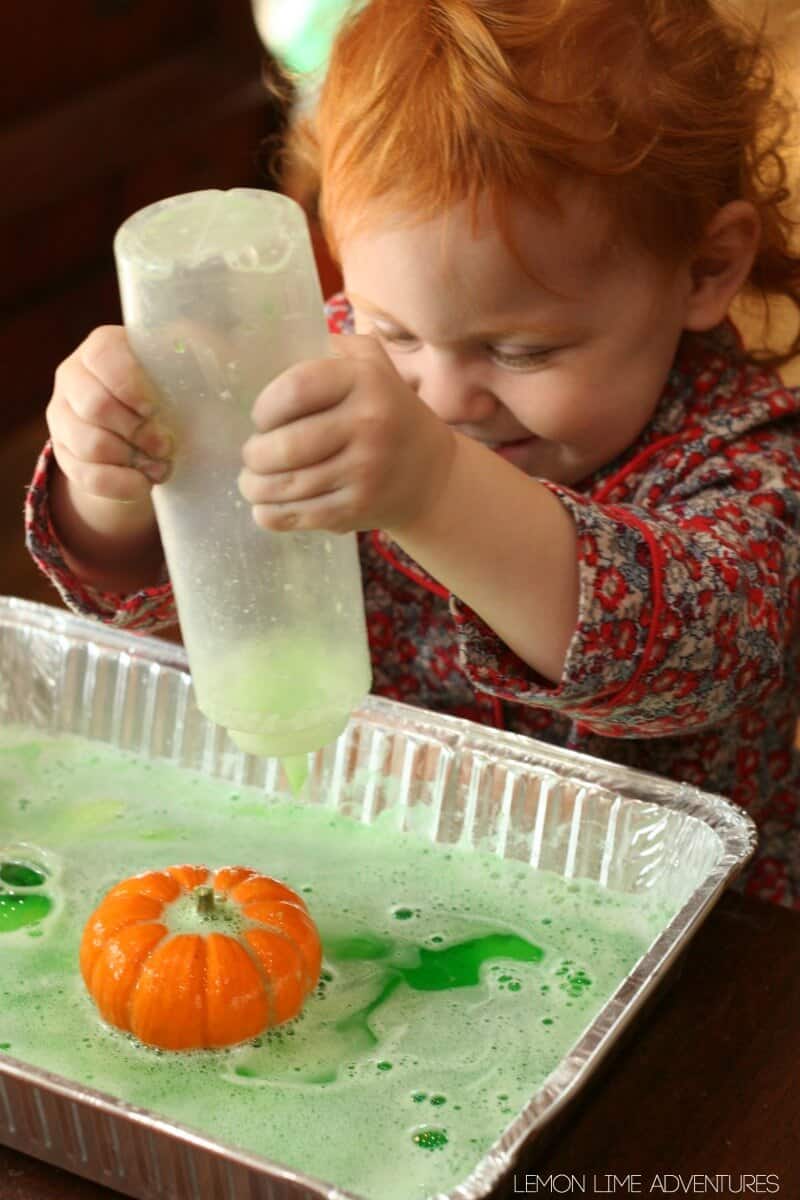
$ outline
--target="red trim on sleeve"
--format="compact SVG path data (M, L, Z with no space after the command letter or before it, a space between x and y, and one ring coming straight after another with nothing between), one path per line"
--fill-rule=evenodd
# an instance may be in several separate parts
M630 474L640 470L644 463L653 456L662 452L665 448L674 443L695 440L703 437L703 432L698 426L682 430L678 433L658 440L645 447L630 460L617 472L603 483L596 492L591 493L591 498L594 502L601 503L617 485L625 479Z
M505 722L502 703L501 699L496 695L489 693L482 693L490 699L492 705L494 725L501 730L505 728Z

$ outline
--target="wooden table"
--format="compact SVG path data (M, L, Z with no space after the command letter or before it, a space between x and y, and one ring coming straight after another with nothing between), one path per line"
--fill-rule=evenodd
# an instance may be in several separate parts
M728 893L723 897L687 951L681 971L592 1087L581 1097L550 1144L524 1157L501 1195L672 1196L712 1195L716 1197L770 1195L795 1200L800 1196L800 1106L797 1101L800 1072L800 914ZM118 1194L0 1146L0 1200L113 1200Z

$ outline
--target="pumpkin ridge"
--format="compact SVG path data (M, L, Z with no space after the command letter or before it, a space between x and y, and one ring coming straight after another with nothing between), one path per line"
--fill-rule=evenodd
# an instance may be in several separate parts
M212 933L206 938L207 972L205 985L208 1019L205 1038L208 1046L230 1045L248 1040L262 1032L270 1023L270 999L262 977L246 948L238 938L222 933ZM224 981L227 987L219 986Z
M242 906L243 915L250 921L253 927L264 929L277 934L297 947L303 964L306 988L308 992L318 983L318 971L316 976L308 959L301 939L295 937L279 926L257 917L250 917L246 909L252 905L271 904L277 908L284 906L295 910L308 919L310 932L315 933L316 927L311 915L303 902L297 903L284 899L278 899L274 901L263 901L253 900Z
M152 998L148 994L153 981L147 977L147 972L144 968L138 972L136 982L131 991L131 1010L140 999L145 1005L143 1012L139 1012L139 1019L135 1030L131 1020L131 1032L146 1044L168 1049L193 1049L197 1047L190 1043L184 1046L177 1046L149 1037L142 1036L142 1019L147 1018L146 1024L152 1023ZM177 933L160 940L157 947L158 955L164 954L170 942L182 939L192 943L192 951L195 956L199 952L202 956L199 964L201 981L205 975L206 954L205 939L202 935L182 933ZM207 1025L205 997L201 998L202 1016L199 1024L205 1039Z
M121 929L154 922L161 924L164 912L164 904L147 895L134 894L126 897L106 896L90 916L84 929L79 953L82 971L87 987L104 948L110 940L118 934ZM131 901L142 899L160 905L157 912L124 919L108 927L108 917L105 911L107 907L112 907L120 899ZM95 924L98 920L106 924L100 939L95 931ZM87 958L91 958L91 965L87 967Z
M136 926L153 924L158 925L164 925L167 933L169 932L166 928L162 906L162 913L157 917L143 917L133 920L125 922L107 934L104 938L100 947L96 958L92 966L92 977L102 954L107 945L123 930L136 927Z
M104 938L91 968L90 978L92 986L89 990L92 990L94 983L94 976L103 954L108 945L124 930L133 928L144 925L163 925L165 934L169 933L163 920L159 918L141 918L141 919L130 921L118 927ZM155 944L158 945L163 937Z
M238 943L251 960L263 984L267 999L269 1016L267 1029L273 1027L276 1008L273 983L264 966L243 932L242 936L238 939Z
M312 991L316 981L311 981L299 946L293 937L281 931L262 925L251 929L245 936L248 944L262 962L264 969L273 981L276 1025L299 1016L305 1003ZM278 953L282 955L288 951L288 958L291 963L291 972L272 974L276 964L269 962L278 946L283 947ZM291 980L290 989L297 992L297 996L287 1004L286 992L287 980Z
M135 975L129 987L124 1006L124 1025L117 1026L130 1032L131 1019L130 1014L133 994L140 974L150 956L163 941L168 932L165 926L159 921L142 921L132 922L118 930L105 941L92 969L90 992L95 998L102 990L102 974L98 974L99 967L108 970L108 963L104 960L104 956L110 945L118 938L119 934L126 930L145 925L161 926L163 932L153 943L138 964Z
M272 876L264 875L255 871L252 877L238 881L232 888L230 892L231 897L244 909L248 904L261 902L268 903L277 903L284 901L293 903L307 911L307 905L301 896L293 888ZM263 896L258 893L266 888L267 894Z
M143 871L138 874L120 882L110 889L104 898L103 903L113 899L138 897L151 899L164 905L173 902L180 895L181 887L179 881L172 876L165 870L154 870L152 871ZM157 884L161 880L168 886L170 891L177 888L174 895L164 896L153 894L159 890ZM153 882L153 892L148 890Z
M184 894L191 894L197 886L207 884L211 873L207 867L193 864L182 864L168 867L165 873L175 880Z
M295 945L300 953L304 968L305 982L308 987L310 984L310 973L307 968L306 960L302 950L294 938L290 937L286 932L279 927L262 920L247 917L251 929L264 930L278 936L291 945Z
M242 868L229 866L216 869L213 873L212 885L215 892L219 892L238 903L232 893L242 884L259 874L254 868ZM234 877L228 880L224 877L229 874ZM238 872L243 873L236 878Z
M146 965L148 960L158 947L162 945L165 938L170 936L168 928L164 924L164 933L152 946L139 964L136 979L128 992L125 1005L125 1017L127 1030L130 1030L131 1024L131 1012L136 984L139 976Z
M208 1046L209 1042L208 979L209 937L198 934L202 955L201 976L201 983L199 994L202 1011L201 1021L203 1044Z

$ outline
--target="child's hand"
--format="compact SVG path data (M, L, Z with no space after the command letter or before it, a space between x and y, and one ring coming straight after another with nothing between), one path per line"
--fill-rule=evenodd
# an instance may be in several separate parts
M455 435L446 424L436 417L401 378L378 342L373 337L350 335L331 339L338 357L301 363L283 372L260 394L251 411L258 431L245 444L239 486L258 524L272 530L323 529L338 532L375 528L396 531L408 526L432 504L445 485L455 450Z
M54 454L61 471L79 492L111 500L136 502L146 497L154 483L165 481L171 469L172 438L153 418L157 403L145 376L132 354L123 327L106 326L95 329L56 370L54 391L46 413Z

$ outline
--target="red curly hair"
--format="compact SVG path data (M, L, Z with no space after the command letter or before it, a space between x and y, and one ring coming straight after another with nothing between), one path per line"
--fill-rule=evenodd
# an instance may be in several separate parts
M664 260L692 251L715 211L734 198L750 201L758 212L763 232L747 287L764 297L787 296L800 313L800 256L793 251L784 150L791 110L776 90L773 65L761 33L707 0L369 0L349 13L337 38L315 113L298 131L293 150L311 164L319 183L320 217L334 255L343 231L365 217L422 221L465 201L475 214L481 197L489 198L501 229L510 198L524 196L534 204L556 206L556 185L567 177L596 184L614 223ZM752 359L779 365L800 351L800 330L790 350L751 352Z

